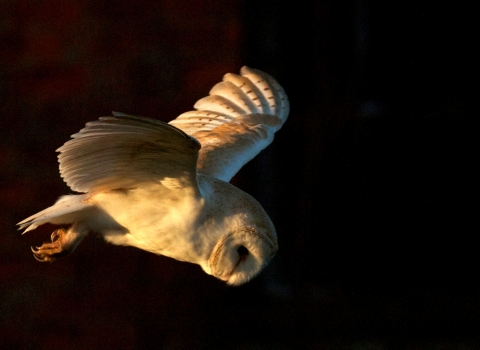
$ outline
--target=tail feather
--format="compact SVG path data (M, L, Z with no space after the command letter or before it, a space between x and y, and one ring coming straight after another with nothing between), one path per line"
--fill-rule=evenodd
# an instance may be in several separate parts
M19 230L25 230L23 233L36 229L37 227L46 223L50 223L59 225L64 224L68 224L78 220L80 213L93 207L84 201L87 195L67 195L59 198L54 205L39 212L23 220L17 224L19 226Z

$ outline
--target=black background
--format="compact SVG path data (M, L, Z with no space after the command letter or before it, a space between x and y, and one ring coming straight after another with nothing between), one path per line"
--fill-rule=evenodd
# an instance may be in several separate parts
M461 5L371 1L321 2L238 1L231 2L201 1L174 5L170 2L107 2L73 1L52 5L52 13L40 2L31 7L20 1L7 1L0 31L4 50L0 72L0 103L4 125L1 144L2 180L1 294L0 339L9 348L238 349L472 349L479 346L478 178L477 71L478 59L474 54L478 42L475 10ZM50 265L39 264L30 257L29 246L47 239L51 226L25 236L16 235L14 223L49 205L68 190L58 175L54 150L87 121L116 110L169 120L187 109L227 72L236 72L243 64L269 72L283 85L291 101L291 115L271 146L243 169L232 181L259 200L271 216L279 234L280 253L262 275L244 287L230 288L204 274L198 267L126 247L114 247L90 236L73 255ZM27 44L33 30L38 36L33 42L59 37L71 49L43 57ZM68 40L71 32L81 40Z

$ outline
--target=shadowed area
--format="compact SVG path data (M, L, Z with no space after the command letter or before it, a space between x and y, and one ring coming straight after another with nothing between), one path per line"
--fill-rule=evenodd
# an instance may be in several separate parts
M0 343L4 349L465 349L478 349L479 301L478 208L479 188L476 80L474 10L460 5L393 4L377 1L318 2L302 5L271 0L251 1L114 1L65 0L47 3L13 0L0 2L0 110L3 124L0 141ZM274 222L279 238L279 252L259 278L235 289L205 274L200 267L131 248L109 245L93 234L86 237L74 253L51 264L38 264L29 248L48 241L55 227L48 224L21 237L14 224L52 204L60 196L71 192L59 176L55 150L88 122L117 111L150 117L166 122L189 110L226 72L236 72L244 65L266 71L278 80L290 98L290 118L276 135L273 143L234 177L232 183L258 199ZM239 247L239 257L249 253Z

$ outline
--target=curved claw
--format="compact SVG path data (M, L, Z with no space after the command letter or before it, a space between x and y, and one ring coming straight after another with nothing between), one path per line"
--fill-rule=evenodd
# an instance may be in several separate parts
M65 232L64 230L60 228L52 232L51 237L51 241L54 242L58 239L63 235L65 234Z
M40 257L36 254L34 253L33 255L35 259L36 260L40 262L46 262L46 261L45 259Z
M51 256L50 256L40 253L39 252L41 248L42 247L37 247L31 246L31 250L35 259L36 260L40 262L52 262L56 259Z
M64 228L60 228L51 233L51 243L45 243L40 246L32 246L31 250L33 253L36 260L40 262L52 262L56 260L60 257L64 256L68 254L74 250L76 246L81 240L89 231L85 231L82 236L73 231L71 235L67 236L67 232Z

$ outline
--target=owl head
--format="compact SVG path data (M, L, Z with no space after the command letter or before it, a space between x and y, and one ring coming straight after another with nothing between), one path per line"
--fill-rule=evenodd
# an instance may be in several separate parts
M245 283L254 277L264 268L277 252L278 247L276 234L274 229L256 228L248 226L244 226L234 230L222 236L215 245L205 266L202 266L206 272L224 281L230 285L240 285Z

